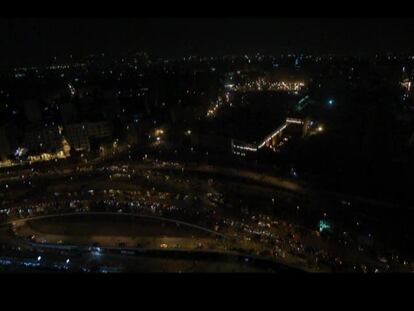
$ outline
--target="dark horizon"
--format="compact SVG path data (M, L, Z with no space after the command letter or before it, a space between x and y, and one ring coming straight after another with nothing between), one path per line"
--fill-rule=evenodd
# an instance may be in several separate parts
M414 45L406 35L414 31L414 20L410 19L338 18L340 19L288 18L261 19L253 18L180 18L122 19L104 18L100 19L78 18L54 19L50 18L36 19L0 19L0 43L3 47L0 51L1 65L6 66L31 65L49 63L55 56L64 58L71 54L75 57L82 57L92 53L104 53L116 55L132 50L145 51L157 57L171 57L192 55L217 55L251 53L277 54L284 53L301 53L324 54L330 53L359 55L381 53L414 53Z

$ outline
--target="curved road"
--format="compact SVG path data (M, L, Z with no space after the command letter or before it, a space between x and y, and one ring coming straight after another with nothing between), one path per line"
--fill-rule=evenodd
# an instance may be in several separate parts
M8 222L1 224L0 226L4 226L12 224L26 222L26 221L46 219L51 218L58 217L86 215L104 215L129 216L141 218L152 219L170 222L190 227L218 236L222 237L226 239L232 239L228 236L217 232L207 228L196 225L182 221L164 217L158 216L142 215L130 213L103 212L77 212L73 213L67 213L48 215L37 216L8 221Z

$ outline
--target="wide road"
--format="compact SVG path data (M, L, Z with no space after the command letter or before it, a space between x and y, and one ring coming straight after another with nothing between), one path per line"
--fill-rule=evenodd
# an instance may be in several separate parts
M305 195L309 197L330 199L339 202L344 200L361 203L369 207L382 208L396 208L395 204L384 201L380 201L370 198L347 194L321 189L317 189L311 185L299 180L294 180L287 178L259 173L249 170L200 164L186 164L166 162L157 162L148 160L144 162L136 163L118 161L115 166L120 167L124 165L128 166L128 170L133 170L138 171L143 170L176 171L185 172L202 173L232 178L238 178L273 187L283 190L301 195ZM63 167L56 169L44 168L36 170L38 177L52 177L53 175L64 176L70 176L74 174L82 174L82 172L75 172L75 167L92 168L92 164L87 164L77 165L68 163ZM19 180L22 175L28 176L32 173L30 169L26 169L13 171L8 174L3 170L0 174L0 183L5 183L15 180ZM405 210L414 210L410 207L404 207ZM98 170L103 164L93 168Z

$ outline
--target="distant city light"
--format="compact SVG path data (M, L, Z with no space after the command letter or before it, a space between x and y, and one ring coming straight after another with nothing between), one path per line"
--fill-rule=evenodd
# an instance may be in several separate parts
M325 220L320 220L319 223L319 231L321 232L325 231L329 231L331 230L331 226L329 222Z

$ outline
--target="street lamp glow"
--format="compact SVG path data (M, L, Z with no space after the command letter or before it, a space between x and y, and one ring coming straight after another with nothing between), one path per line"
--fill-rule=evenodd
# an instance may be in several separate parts
M323 127L321 126L319 126L318 129L319 132L322 132L323 131Z
M155 136L160 136L164 134L164 130L162 129L156 129L155 132Z

